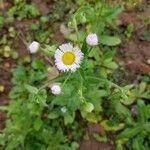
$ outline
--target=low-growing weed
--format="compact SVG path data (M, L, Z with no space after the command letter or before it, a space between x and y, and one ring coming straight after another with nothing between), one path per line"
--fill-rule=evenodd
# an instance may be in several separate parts
M99 2L97 6L90 5L88 4L78 9L71 17L68 24L73 30L73 32L65 38L71 42L60 45L48 45L47 42L43 44L44 40L42 41L40 47L38 42L34 41L28 46L28 50L33 56L36 52L41 53L43 60L33 58L32 63L21 64L12 69L12 80L11 80L13 87L9 95L11 100L8 106L1 106L0 110L7 112L6 128L0 133L0 145L2 149L9 150L17 149L34 150L74 150L79 148L79 144L85 130L84 129L88 123L96 123L101 125L106 132L112 132L117 135L115 143L118 150L121 150L126 143L126 147L138 150L148 148L149 146L149 130L150 126L149 119L150 114L148 101L150 97L147 83L141 82L140 86L128 85L121 87L113 82L112 75L113 71L118 68L118 64L114 60L115 50L115 46L121 43L120 38L109 34L107 30L108 25L111 25L117 16L123 9L120 7L110 7L104 2ZM109 138L105 135L94 134L95 139L101 142L107 142ZM49 76L54 68L55 63L55 71L57 67L57 74L53 77ZM133 113L130 108L135 104L136 108ZM31 11L31 16L36 16L37 13ZM51 64L46 63L45 57L49 59ZM17 16L23 18L23 14ZM33 30L37 27L32 27Z

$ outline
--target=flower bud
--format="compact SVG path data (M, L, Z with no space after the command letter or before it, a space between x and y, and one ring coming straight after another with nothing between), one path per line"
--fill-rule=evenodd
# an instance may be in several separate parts
M53 85L52 84L51 89L52 94L56 95L60 95L61 93L61 87L58 85Z
M29 47L28 48L30 53L32 54L37 52L39 48L40 44L38 42L34 41L29 45Z
M61 111L62 113L66 113L67 112L67 108L65 106L61 108Z
M89 113L93 111L94 109L94 105L92 103L88 102L86 102L83 106L84 111L85 111Z
M89 34L86 38L86 43L91 46L95 46L98 45L98 38L96 34L94 33Z

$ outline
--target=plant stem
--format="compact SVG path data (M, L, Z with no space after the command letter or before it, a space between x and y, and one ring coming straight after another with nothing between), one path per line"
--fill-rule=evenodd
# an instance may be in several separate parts
M79 41L79 33L77 25L75 18L74 21L75 29L77 36L77 40L78 46L80 42Z
M93 47L90 47L90 48L87 53L87 57L89 55Z
M78 95L79 93L80 98L83 103L86 102L86 101L83 95L83 87L82 89L83 85L83 80L80 70L78 70L78 73L80 77L81 81L79 85L79 90Z
M47 80L45 84L38 89L41 90L48 86L50 84L54 82L56 82L60 81L64 79L64 75L63 77L58 77L54 79Z
M65 80L62 85L62 88L64 86L70 77L71 76L71 72L70 72Z
M90 53L93 47L90 47L90 48L86 54L85 57L85 61L88 57L88 56Z
M108 83L112 86L118 88L124 95L123 89L121 87L114 83L106 79L104 79L96 77L90 76L86 76L87 78L96 79L94 80L102 81Z

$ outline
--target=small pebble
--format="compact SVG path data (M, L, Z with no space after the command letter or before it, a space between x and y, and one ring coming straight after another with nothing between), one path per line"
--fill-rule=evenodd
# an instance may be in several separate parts
M6 88L2 85L0 85L0 93L3 93L5 89Z

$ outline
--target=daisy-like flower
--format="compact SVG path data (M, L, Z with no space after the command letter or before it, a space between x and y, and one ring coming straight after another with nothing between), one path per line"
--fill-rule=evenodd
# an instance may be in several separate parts
M84 56L84 55L78 47L74 47L69 43L65 44L63 44L56 50L55 54L54 58L55 56L55 63L58 69L59 70L63 72L69 72L67 71L75 72L80 66L80 64Z
M91 46L95 46L98 45L98 38L96 34L94 33L89 34L86 38L86 43Z
M34 41L29 45L29 47L28 48L30 53L32 54L37 52L40 46L40 44L38 42Z

